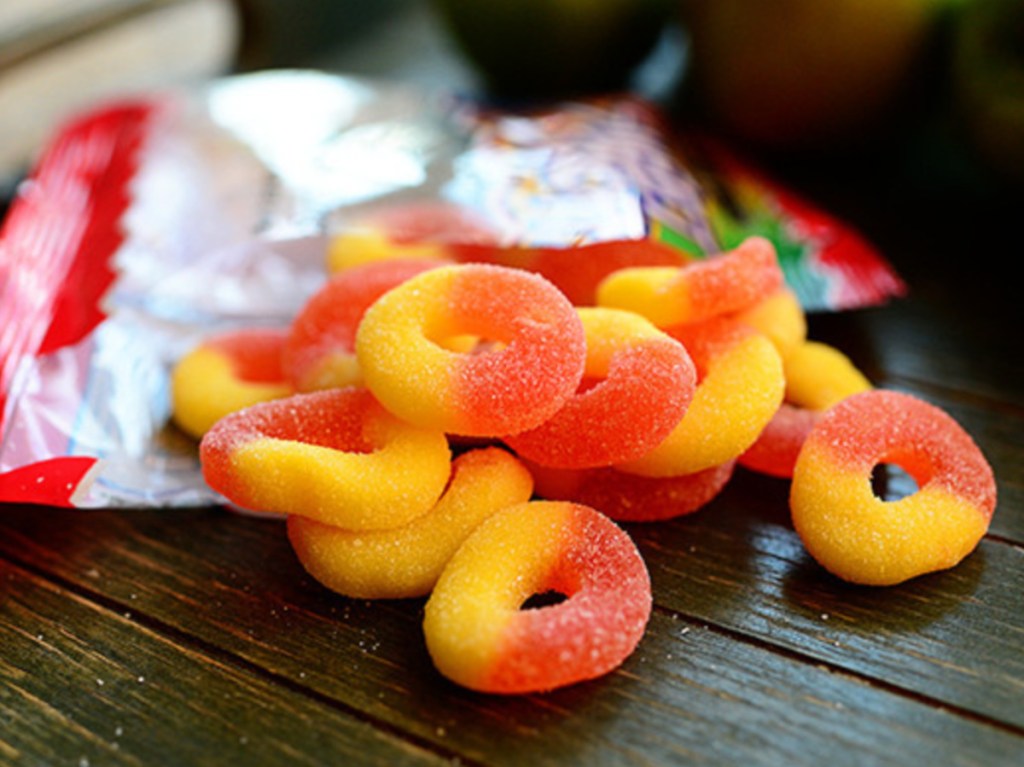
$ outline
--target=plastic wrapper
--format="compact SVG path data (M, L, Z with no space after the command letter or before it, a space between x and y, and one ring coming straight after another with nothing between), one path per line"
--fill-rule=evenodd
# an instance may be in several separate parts
M431 236L500 254L555 254L584 269L602 251L588 246L661 242L685 259L710 256L752 233L775 240L786 276L808 311L831 311L881 302L904 291L898 275L858 233L784 189L710 141L672 138L653 106L630 97L567 103L530 113L499 113L465 98L310 71L278 71L225 78L191 90L164 91L93 108L57 130L27 180L20 186L0 233L0 501L84 507L182 506L221 502L203 482L194 443L170 422L169 374L176 360L209 333L241 327L285 326L326 277L325 253L331 238L391 209L456 208L477 226L438 228Z

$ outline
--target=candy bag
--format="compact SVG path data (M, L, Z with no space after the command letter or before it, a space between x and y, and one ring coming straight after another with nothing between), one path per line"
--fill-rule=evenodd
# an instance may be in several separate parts
M611 97L518 113L502 112L460 96L298 69L247 74L98 105L58 128L16 195L0 233L0 501L83 507L161 507L221 502L202 480L195 443L170 423L169 373L176 360L207 334L246 326L284 327L327 276L329 243L395 211L452 209L475 226L437 226L437 219L420 220L418 235L470 255L484 247L490 257L514 257L523 262L554 255L572 271L599 271L609 254L654 249L685 259L708 257L752 233L775 241L787 279L808 311L832 311L881 302L904 292L903 283L882 256L852 229L771 181L719 146L697 137L673 136L655 107L634 97Z

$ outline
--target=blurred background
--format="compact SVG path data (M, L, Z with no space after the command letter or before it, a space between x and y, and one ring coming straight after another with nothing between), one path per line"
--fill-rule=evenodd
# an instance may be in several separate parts
M0 15L0 175L6 198L54 127L71 112L108 95L266 68L308 67L474 93L508 106L629 89L657 102L679 127L701 127L726 138L807 191L856 213L859 205L881 210L913 199L922 220L971 209L1001 209L1024 191L1024 0L639 0L125 0L1 0Z

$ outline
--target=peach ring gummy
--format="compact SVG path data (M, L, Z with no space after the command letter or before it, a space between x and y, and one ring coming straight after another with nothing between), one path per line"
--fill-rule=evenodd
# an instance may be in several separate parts
M532 495L533 479L521 462L500 448L490 447L463 452L452 464L452 477L448 488L434 507L424 515L401 527L375 531L351 531L295 515L287 519L288 537L306 571L327 588L346 596L366 599L419 597L428 594L446 564L459 546L480 522L502 508L528 501Z
M457 242L490 242L494 237L487 228L466 210L451 204L436 202L415 203L390 205L373 212L352 223L347 230L334 236L329 243L326 261L328 272L339 272L361 264L392 259L408 259L449 260L453 257L450 244Z
M807 340L807 322L804 310L794 292L787 287L783 287L757 302L748 308L731 316L739 322L749 325L763 333L773 342L784 360Z
M846 355L830 345L815 341L806 341L786 358L784 365L786 380L786 400L802 407L819 411L827 409L846 397L872 388L871 383Z
M611 467L576 470L557 469L528 464L534 477L536 493L545 499L571 501L597 509L617 522L649 522L662 521L693 513L707 505L725 488L733 474L735 460L730 462L691 474L669 477L644 477L623 472Z
M425 607L424 629L427 647L437 669L454 682L482 692L521 693L546 691L603 675L618 667L633 651L643 635L652 608L651 585L645 564L630 537L606 516L589 507L563 502L535 501L506 508L484 521L460 547L443 571ZM529 598L552 593L566 597L563 601L538 607L528 606Z
M703 323L671 329L670 334L683 342L697 366L698 384L687 412L670 434L649 452L637 459L615 465L621 470L645 476L660 477L690 474L721 465L738 457L751 446L779 408L783 398L785 385L782 362L775 347L767 337L751 328L726 318L717 318Z
M820 415L819 411L810 410L783 402L775 414L752 445L737 460L743 467L762 474L782 478L791 478L800 451L807 436L817 421Z
M198 439L218 420L230 413L250 405L285 396L293 392L282 371L282 355L287 331L276 329L254 328L223 332L205 339L176 362L171 377L172 418L184 431Z
M425 259L394 259L368 263L347 269L329 279L306 303L293 320L285 344L282 364L286 375L298 391L312 391L327 388L361 384L361 377L354 349L356 330L367 308L385 292L415 275L447 262Z
M764 237L750 237L733 250L678 267L632 267L613 272L598 285L596 297L598 305L625 309L637 312L662 328L699 321L744 310L783 287L784 281L774 246Z
M825 568L844 580L867 585L892 585L929 572L953 567L973 550L988 528L996 501L996 487L992 469L971 437L945 411L910 395L892 391L872 390L848 397L824 412L808 436L798 458L791 485L790 505L794 526L810 554ZM896 464L915 480L918 490L897 500L885 501L874 495L871 474L878 465Z
M559 247L532 247L488 245L476 243L458 244L451 247L456 260L463 262L484 262L524 269L540 274L557 286L575 306L587 306L595 304L597 285L612 272L629 267L646 266L677 267L687 262L688 256L682 251L650 238L625 240L613 240Z
M447 440L442 433L420 429L400 421L382 408L365 389L348 388L301 394L253 406L223 418L206 434L200 444L200 458L204 477L209 486L237 505L252 510L305 516L352 529L381 529L402 525L427 512L437 501L449 480L451 461Z
M425 271L386 293L367 310L356 335L356 352L366 385L386 408L410 423L456 435L479 437L499 437L533 428L549 418L572 397L583 375L586 351L582 324L574 307L551 283L537 275L513 268L481 264L462 264ZM467 334L494 343L494 349L465 354L442 347L440 340Z
M847 356L830 345L814 341L806 341L785 357L783 365L786 382L785 401L753 445L740 458L740 463L747 468L777 477L791 477L800 448L821 412L850 395L871 389L871 383L853 364Z
M695 368L684 346L635 313L605 308L579 308L578 312L583 325L586 343L586 361L583 381L577 394L549 419L536 428L506 438L505 442L521 456L546 466L569 468L582 468L606 465L639 457L653 448L670 433L682 417L692 398L696 380Z

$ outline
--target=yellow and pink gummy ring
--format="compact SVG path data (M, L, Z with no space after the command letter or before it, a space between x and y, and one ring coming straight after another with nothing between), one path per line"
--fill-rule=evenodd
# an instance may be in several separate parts
M355 530L383 529L407 523L432 508L449 482L451 457L445 434L415 427L392 416L364 389L342 388L302 394L255 405L224 417L205 434L199 446L204 478L211 487L242 508L284 514L296 514Z
M530 500L534 481L524 465L502 448L488 447L467 451L453 460L451 480L443 495L429 511L406 524L382 530L355 531L296 515L288 517L287 528L290 543L307 572L327 588L349 597L369 599L422 597L429 594L444 567L462 543L482 521L503 508Z
M996 486L991 468L972 438L944 411L907 393L872 389L849 397L824 412L806 439L794 469L790 500L793 523L808 552L825 568L844 580L867 585L892 585L929 572L953 567L975 548L987 530L996 502ZM873 491L872 478L876 466L894 463L914 479L918 490L893 502L882 500Z
M461 546L443 571L425 607L424 629L428 650L437 669L452 681L475 690L496 693L520 693L546 691L606 674L621 664L633 652L644 632L652 607L651 584L644 561L629 536L606 516L591 508L565 502L533 501L504 509L485 520ZM565 598L559 603L523 609L530 597L552 592Z
M476 437L500 437L536 427L560 409L574 394L585 370L586 351L583 328L575 308L558 289L542 277L519 269L481 264L465 264L431 269L410 279L381 296L365 313L356 334L356 353L365 384L386 408L407 423L456 435ZM446 348L442 340L461 335L476 336L489 347L468 354Z
M585 332L586 356L584 376L578 391L563 407L538 427L506 438L506 442L522 457L545 466L564 468L583 468L609 465L638 458L653 448L670 433L683 416L693 396L696 380L695 368L684 346L637 314L620 310L591 307L577 309Z
M283 370L282 357L287 337L287 330L268 328L247 328L216 333L202 340L177 361L171 373L171 405L173 419L180 428L194 438L199 438L221 418L246 406L290 395L293 390Z

